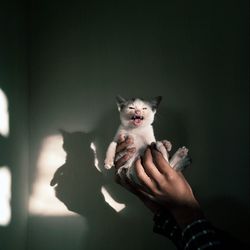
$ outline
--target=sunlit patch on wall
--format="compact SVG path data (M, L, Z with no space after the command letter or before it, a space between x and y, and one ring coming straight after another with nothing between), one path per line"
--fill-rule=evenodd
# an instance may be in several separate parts
M119 212L123 210L126 206L125 204L119 203L116 201L114 199L110 193L107 190L104 186L102 186L101 191L101 192L106 203L111 207L117 212ZM97 149L95 144L93 143L95 142L91 142L90 147L93 151L94 155L94 164L96 168L100 173L101 171L101 169L99 165L99 161L97 155Z
M0 134L5 137L8 137L9 133L9 119L8 104L8 100L4 92L3 92L0 87Z
M61 135L56 135L45 138L42 144L37 164L37 173L32 192L31 196L29 200L29 210L30 214L34 215L49 216L67 216L76 215L75 213L68 211L65 205L55 197L54 189L50 186L50 182L56 170L65 163L66 154L62 148L63 140Z
M11 208L10 204L11 196L11 174L10 169L4 166L2 168L0 165L0 225L2 226L6 226L10 223L11 219Z
M102 186L101 191L102 195L103 194L105 202L109 204L116 212L119 212L123 210L126 206L125 204L119 203L114 200L106 189L106 188Z
M100 173L101 171L101 167L100 169L99 162L97 156L96 144L95 146L94 142L91 142L90 147L93 151L94 155L94 164L96 168Z

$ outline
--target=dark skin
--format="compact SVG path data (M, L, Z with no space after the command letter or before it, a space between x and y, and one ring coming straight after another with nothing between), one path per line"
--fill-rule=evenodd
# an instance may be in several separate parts
M181 172L175 171L163 157L161 153L156 149L155 144L151 144L146 150L143 156L135 161L134 167L137 177L141 184L140 185L136 184L126 177L125 169L122 173L122 177L116 175L116 181L131 192L138 196L150 210L154 213L161 209L165 209L171 213L180 227L184 227L191 222L199 218L203 217L203 215L199 204L195 197L189 184ZM118 142L116 153L125 153L124 156L115 162L115 166L116 170L123 166L133 155L135 151L133 144L133 139L128 137L120 136Z

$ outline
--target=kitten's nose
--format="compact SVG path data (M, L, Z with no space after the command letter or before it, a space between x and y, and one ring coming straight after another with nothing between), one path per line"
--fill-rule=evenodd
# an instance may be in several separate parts
M139 110L135 110L135 114L138 115L142 114L141 113L141 111Z

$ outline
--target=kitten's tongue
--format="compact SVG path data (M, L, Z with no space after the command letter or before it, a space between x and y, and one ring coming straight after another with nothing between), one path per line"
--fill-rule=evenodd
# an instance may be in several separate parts
M140 119L135 119L134 121L133 119L133 123L135 126L139 126L141 124L142 120Z

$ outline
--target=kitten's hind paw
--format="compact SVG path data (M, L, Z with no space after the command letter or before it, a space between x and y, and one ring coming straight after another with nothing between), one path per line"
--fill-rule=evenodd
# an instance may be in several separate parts
M191 165L192 161L191 157L189 156L184 157L182 160L181 160L175 164L174 169L177 171L182 171L187 167L190 165Z
M191 159L192 158L188 157L188 150L187 148L183 146L183 147L178 149L175 154L174 154L170 160L170 164L172 168L177 170L177 171L184 169L184 166L186 166L190 164L191 163Z

